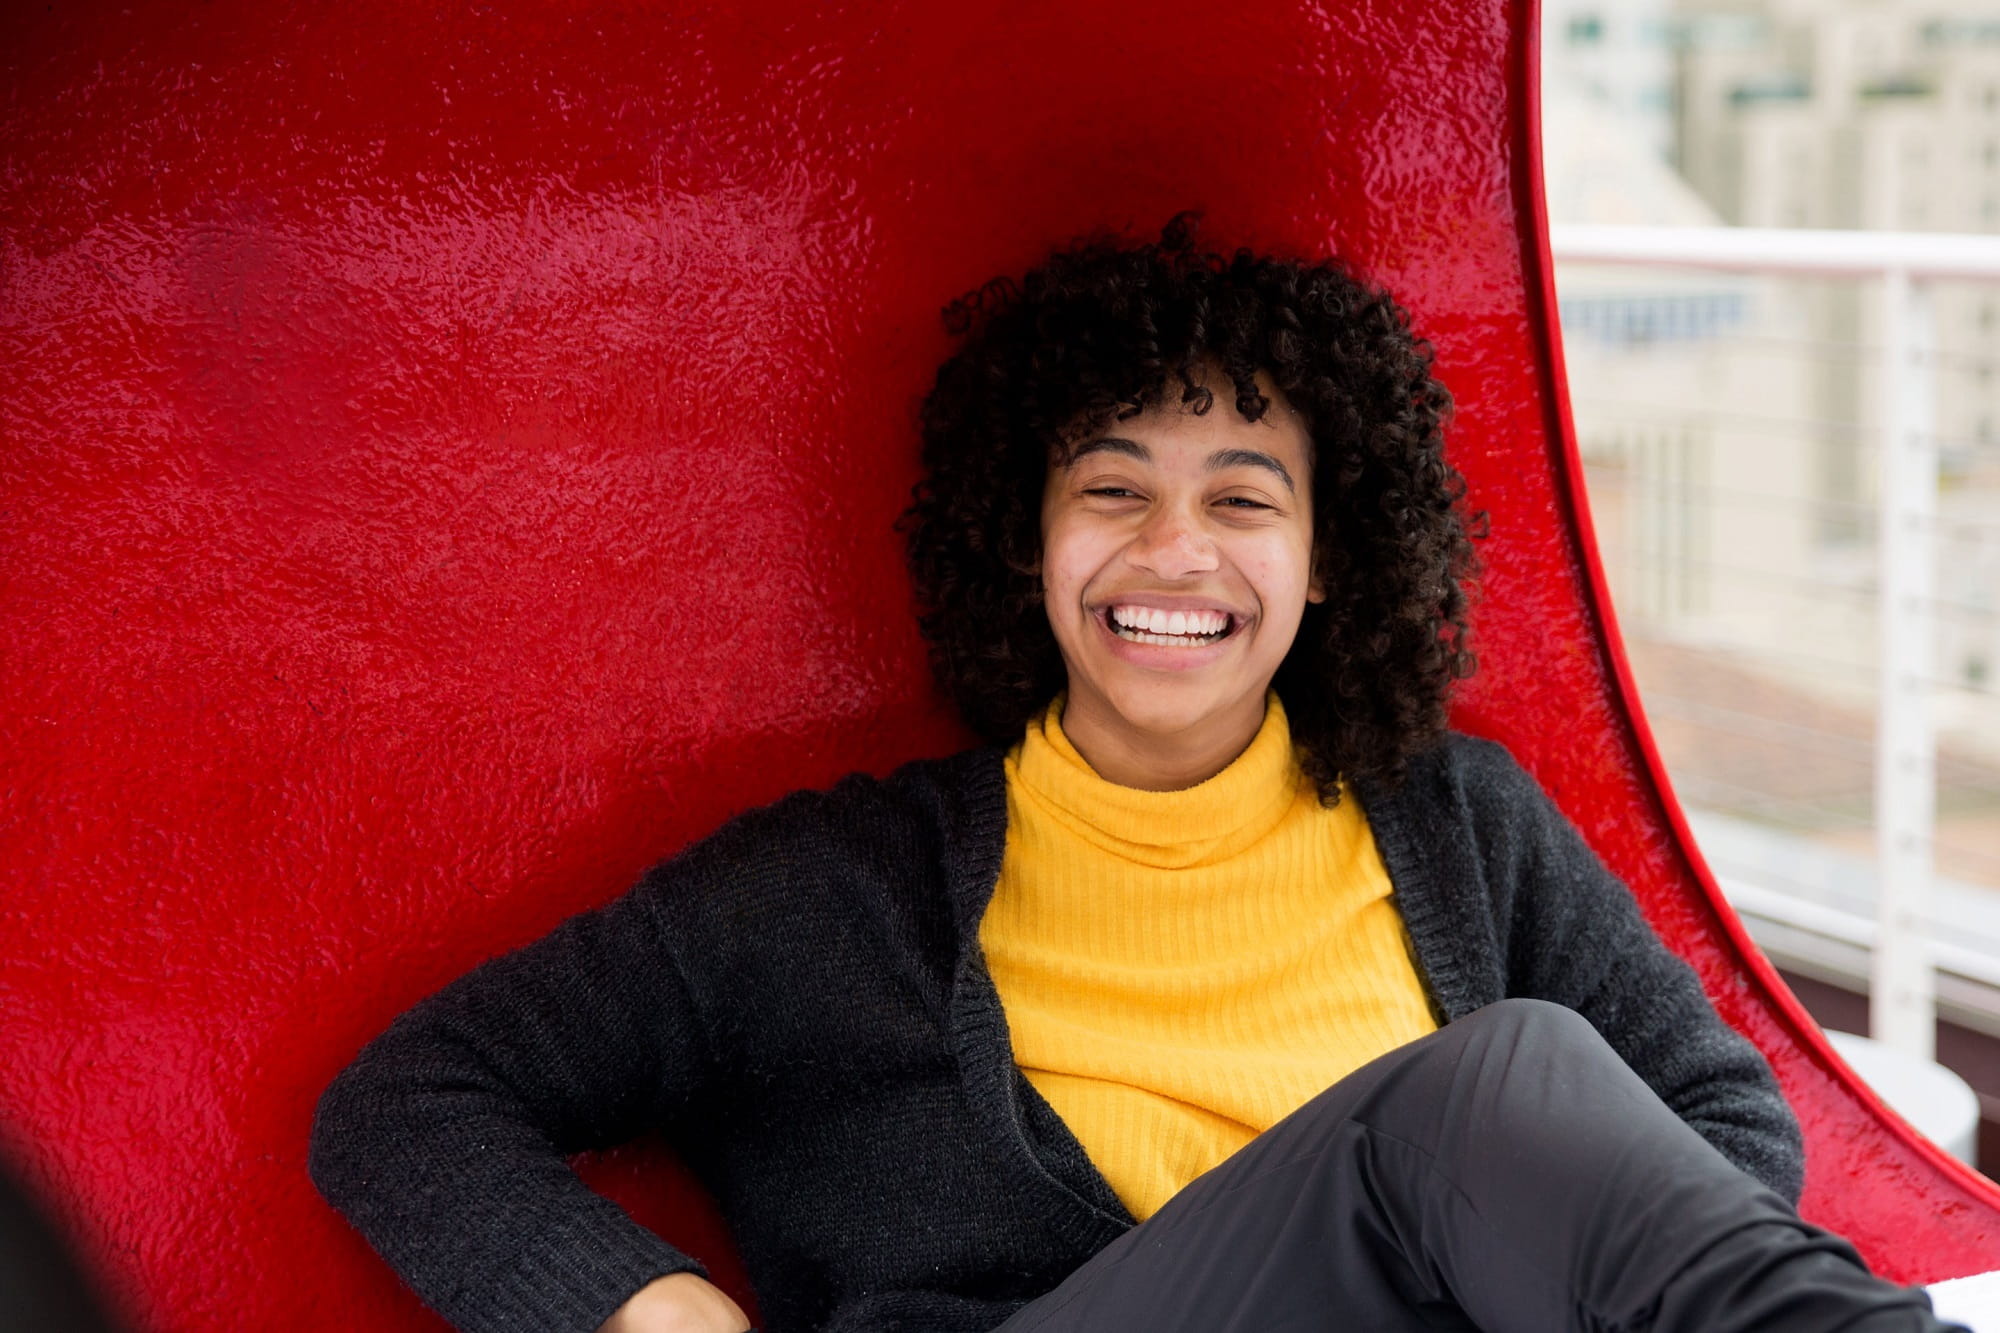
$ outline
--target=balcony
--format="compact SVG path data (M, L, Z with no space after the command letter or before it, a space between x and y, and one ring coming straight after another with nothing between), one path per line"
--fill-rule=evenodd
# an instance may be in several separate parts
M1756 229L1557 226L1552 231L1572 406L1599 543L1646 712L1708 862L1757 941L1792 977L1869 995L1871 1032L1912 1055L1932 1055L1937 1014L1963 1030L2000 1036L2000 505L2000 444L1989 405L2000 345L2000 237Z

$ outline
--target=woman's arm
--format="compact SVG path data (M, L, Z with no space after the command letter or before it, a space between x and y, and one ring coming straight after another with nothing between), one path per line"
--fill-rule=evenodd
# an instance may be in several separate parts
M1508 994L1558 1001L1584 1015L1668 1105L1734 1163L1795 1203L1803 1186L1803 1148L1799 1126L1762 1054L1719 1017L1692 969L1664 945L1641 914L1630 890L1612 875L1530 775L1500 746L1478 743L1463 765L1465 798L1473 811L1484 869L1500 915Z
M567 920L544 939L484 964L402 1015L337 1077L318 1103L308 1165L313 1181L417 1294L460 1329L595 1330L635 1293L664 1274L702 1271L699 1263L660 1240L578 1179L564 1159L575 1151L618 1143L660 1124L699 1089L712 1061L656 906L677 888L676 861L653 869L621 899Z

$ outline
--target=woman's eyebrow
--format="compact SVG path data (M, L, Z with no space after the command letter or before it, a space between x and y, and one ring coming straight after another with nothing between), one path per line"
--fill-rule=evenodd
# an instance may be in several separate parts
M1272 455L1259 451L1243 449L1229 449L1211 453L1205 465L1205 470L1211 472L1238 466L1253 466L1266 468L1274 472L1283 483L1289 493L1295 494L1296 490L1292 477L1283 463Z
M1069 464L1073 466L1087 455L1097 452L1111 452L1126 455L1149 464L1152 460L1151 451L1141 443L1121 437L1097 437L1079 446L1070 457Z
M1252 466L1265 468L1275 473L1290 494L1297 494L1293 478L1283 463L1272 455L1259 451L1239 448L1219 450L1211 454L1206 461L1204 471L1213 472L1237 466ZM1095 438L1079 446L1069 460L1069 466L1073 467L1087 455L1099 451L1118 453L1149 464L1153 459L1150 450L1142 443L1122 437L1106 436Z

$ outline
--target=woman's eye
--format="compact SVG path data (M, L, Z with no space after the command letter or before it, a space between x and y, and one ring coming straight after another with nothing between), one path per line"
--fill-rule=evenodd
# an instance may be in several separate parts
M1112 498L1122 498L1130 496L1134 493L1123 487L1098 487L1094 488L1087 488L1084 493L1088 495L1101 496Z
M1272 507L1267 504L1247 497L1234 496L1232 497L1225 497L1219 502L1227 506L1253 509L1268 509Z

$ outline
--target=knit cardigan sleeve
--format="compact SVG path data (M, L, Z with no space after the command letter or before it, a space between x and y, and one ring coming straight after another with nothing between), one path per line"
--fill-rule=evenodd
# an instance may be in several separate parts
M565 1155L626 1140L665 1121L699 1089L711 1061L658 909L690 859L688 853L651 871L618 901L573 917L540 941L487 962L403 1014L335 1079L318 1104L308 1166L314 1183L425 1302L466 1333L594 1330L637 1290L658 1276L702 1267L580 1182Z
M1455 808L1450 824L1469 828L1474 877L1483 883L1494 934L1477 952L1500 961L1499 989L1505 996L1537 998L1563 1004L1585 1016L1615 1050L1678 1115L1734 1163L1795 1203L1804 1185L1801 1130L1762 1054L1718 1015L1692 968L1664 945L1642 914L1630 890L1610 872L1538 784L1496 743L1454 736L1441 774L1412 779ZM1445 997L1446 1007L1462 1009L1472 996Z

